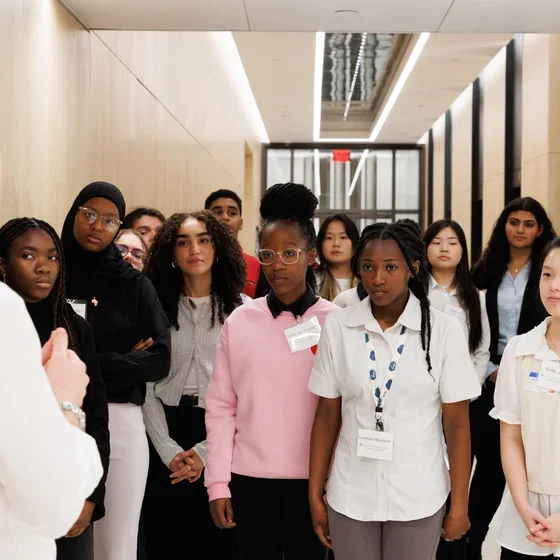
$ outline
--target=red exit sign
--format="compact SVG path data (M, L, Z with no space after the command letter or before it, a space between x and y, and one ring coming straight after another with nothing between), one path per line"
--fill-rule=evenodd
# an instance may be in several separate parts
M333 150L333 161L336 162L349 162L350 160L350 150L344 149L340 150Z

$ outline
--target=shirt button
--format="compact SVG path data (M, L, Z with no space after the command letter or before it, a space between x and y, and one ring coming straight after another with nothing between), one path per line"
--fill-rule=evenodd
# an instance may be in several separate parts
M384 477L384 473L381 473L380 476L383 480Z

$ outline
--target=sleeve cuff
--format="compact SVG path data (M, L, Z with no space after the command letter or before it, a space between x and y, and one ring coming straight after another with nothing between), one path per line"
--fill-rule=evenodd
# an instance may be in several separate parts
M205 441L197 443L197 444L192 448L197 454L200 458L204 466L206 467L206 455L207 451L206 446L206 441Z
M320 374L316 373L318 372L313 371L311 375L310 380L308 386L309 391L320 397L333 399L341 396L339 391L334 388L330 385L322 380Z
M503 410L494 407L488 414L493 418L502 421L508 424L517 425L521 425L521 420L518 414Z
M231 498L231 493L229 487L227 483L216 483L211 485L211 486L207 488L209 499L210 502L218 499L227 498Z
M476 378L476 383L470 383L461 387L454 387L453 391L449 391L444 395L442 395L442 402L446 404L451 404L464 401L470 401L474 400L480 396L481 392L481 388L478 381L478 378Z
M169 465L176 455L184 451L178 444L173 446L168 446L160 452L158 452L159 455L166 467L169 467Z

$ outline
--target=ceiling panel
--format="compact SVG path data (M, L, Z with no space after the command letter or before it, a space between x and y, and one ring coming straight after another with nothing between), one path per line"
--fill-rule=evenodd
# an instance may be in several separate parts
M513 37L509 34L454 35L439 34L431 36L414 68L377 139L378 142L416 142L451 105L470 83L475 80L492 59Z
M83 23L90 29L151 30L219 31L244 30L249 29L243 0L58 0L64 5Z
M271 142L307 142L312 140L313 132L313 103L315 40L315 33L234 33L234 38L252 89Z
M465 32L463 31L485 33L531 32L556 33L560 30L560 2L555 0L456 0L453 5L439 30L444 33Z
M431 0L422 2L417 0L354 0L350 2L343 0L245 0L245 4L251 31L310 31L385 32L406 33L428 31L437 31L453 0ZM358 13L336 13L337 11L350 9Z

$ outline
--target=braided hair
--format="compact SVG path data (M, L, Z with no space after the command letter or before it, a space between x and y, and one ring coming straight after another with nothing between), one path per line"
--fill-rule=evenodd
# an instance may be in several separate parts
M356 249L356 254L353 262L354 272L361 280L360 269L360 262L361 256L367 244L374 240L394 240L397 244L403 255L408 268L413 277L409 280L409 287L412 292L419 300L421 309L421 334L422 348L425 352L429 372L432 368L430 355L431 333L430 303L428 296L429 274L425 246L420 236L420 230L417 224L410 220L399 220L394 223L377 223L364 228ZM419 261L419 268L417 272L413 266L414 261Z
M260 210L262 224L259 234L259 245L262 238L262 233L267 226L279 222L283 222L297 227L302 235L307 241L307 249L316 249L317 237L312 220L319 201L311 190L303 185L289 182L284 184L275 184L266 191L261 201ZM265 295L270 289L261 268L261 273L257 289L258 295ZM316 291L316 282L313 270L311 266L307 268L306 282ZM266 284L265 288L262 283Z
M211 295L212 312L211 325L215 325L216 315L220 324L224 324L226 316L242 303L241 296L246 280L246 264L240 244L227 227L208 211L189 213L176 213L166 220L162 228L157 234L151 247L147 265L145 272L154 285L161 303L171 324L178 330L178 305L184 286L183 274L179 267L173 267L175 247L180 227L187 219L192 218L204 223L211 238L215 253L216 259L212 266Z
M13 242L21 235L33 229L39 229L48 233L52 239L59 257L59 262L60 268L58 276L53 288L50 293L49 298L53 315L53 330L60 327L64 328L68 334L69 344L69 348L76 351L77 347L70 317L70 307L67 302L66 291L65 259L64 252L60 238L54 229L47 223L38 219L25 217L9 220L0 230L0 258L7 260L9 250Z

